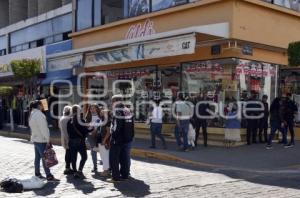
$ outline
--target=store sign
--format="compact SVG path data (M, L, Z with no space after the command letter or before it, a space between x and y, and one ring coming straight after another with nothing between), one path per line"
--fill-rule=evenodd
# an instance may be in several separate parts
M224 66L218 63L213 63L210 61L201 61L199 62L194 62L188 63L186 70L187 73L199 73L212 74L219 75L224 73Z
M44 47L38 47L40 48L36 48L23 51L3 56L0 57L0 77L12 76L13 74L10 63L14 60L31 59L40 59L42 63L42 64L40 69L42 73L44 70L44 62L45 52Z
M154 26L154 22L149 19L148 19L143 23L138 23L134 25L131 25L128 30L125 36L125 39L132 39L147 36L151 35L156 33Z
M181 55L186 54L192 54L195 52L196 40L195 36L193 35L191 36L179 37L163 40L153 42L138 44L134 44L128 47L114 50L101 52L94 54L87 55L85 62L85 67L100 66L128 62L140 60L145 60L149 59L165 57Z
M58 59L49 59L47 63L47 72L51 72L60 70L71 69L75 67L81 67L82 65L82 55L76 55L78 56L66 57Z
M236 68L236 75L239 76L242 74L246 75L244 76L261 77L266 77L270 76L272 77L276 76L276 67L268 63L264 63L251 61L245 60L240 60L240 62L238 66Z

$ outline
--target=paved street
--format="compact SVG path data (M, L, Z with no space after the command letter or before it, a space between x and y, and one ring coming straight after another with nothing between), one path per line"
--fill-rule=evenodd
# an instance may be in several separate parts
M103 181L100 177L94 176L90 173L91 167L91 163L90 158L85 169L85 174L87 179L83 181L75 180L71 177L65 177L62 173L64 168L63 157L63 151L61 147L54 147L61 163L53 169L53 172L60 181L59 183L51 183L41 190L25 192L21 194L12 194L0 193L0 197L37 197L41 196L54 197L159 197L231 197L296 197L300 197L299 183L300 181L300 171L297 169L285 170L274 172L250 172L228 169L217 169L188 167L177 164L162 164L158 161L146 160L134 160L132 164L132 175L133 179L119 184L113 184ZM31 144L23 140L0 137L0 168L1 166L0 178L2 179L8 176L14 177L32 175L33 171L33 148Z

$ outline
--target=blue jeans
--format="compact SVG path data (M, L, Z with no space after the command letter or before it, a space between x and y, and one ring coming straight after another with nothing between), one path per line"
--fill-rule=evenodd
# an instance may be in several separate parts
M44 154L44 152L46 149L47 144L45 143L34 143L35 156L35 160L34 164L35 168L35 173L36 175L40 175L40 162L42 158L42 162L45 173L47 177L52 175L51 174L50 169L46 167L45 161L43 160Z
M162 123L151 123L150 127L151 133L151 142L153 147L157 146L156 145L156 136L161 139L163 146L166 146L165 140L163 136L161 130L162 132Z
M287 129L285 128L283 128L279 125L281 124L277 122L275 123L276 122L272 123L271 121L271 130L268 141L268 145L271 145L272 143L273 137L274 139L275 134L277 131L278 129L281 132L283 137L282 138L283 144L287 144Z
M180 120L179 123L178 129L180 133L181 131L183 138L183 143L184 149L187 149L188 147L188 135L190 120Z
M182 145L183 145L182 140L181 141L182 134L180 130L179 131L179 126L176 124L174 133L175 135L176 142L179 147Z

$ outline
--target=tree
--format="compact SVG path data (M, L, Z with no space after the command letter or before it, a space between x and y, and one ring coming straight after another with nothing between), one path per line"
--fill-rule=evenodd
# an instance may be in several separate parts
M300 41L296 42L294 42L289 44L288 51L288 58L289 66L291 67L295 67L300 66Z
M11 61L10 65L11 65L13 73L14 73L15 77L20 79L24 81L24 85L25 89L30 96L33 97L34 91L33 91L37 86L37 77L40 72L41 65L41 61L38 59L24 59L20 60L15 60Z

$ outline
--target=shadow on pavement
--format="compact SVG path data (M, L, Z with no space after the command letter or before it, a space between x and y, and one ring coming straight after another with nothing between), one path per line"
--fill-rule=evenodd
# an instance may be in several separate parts
M55 189L59 184L59 182L48 182L44 187L44 188L37 190L33 190L34 193L38 196L47 196L51 195L55 193Z
M115 183L114 186L119 192L121 192L124 197L144 197L151 194L150 190L150 186L146 184L145 183L144 181L135 179L135 178L130 177L130 179L129 180L118 183Z
M67 178L67 183L73 184L75 189L82 191L83 194L90 194L97 190L99 190L94 187L94 186L92 182L90 182L83 180L79 179L75 179L73 176L69 175L65 178Z

